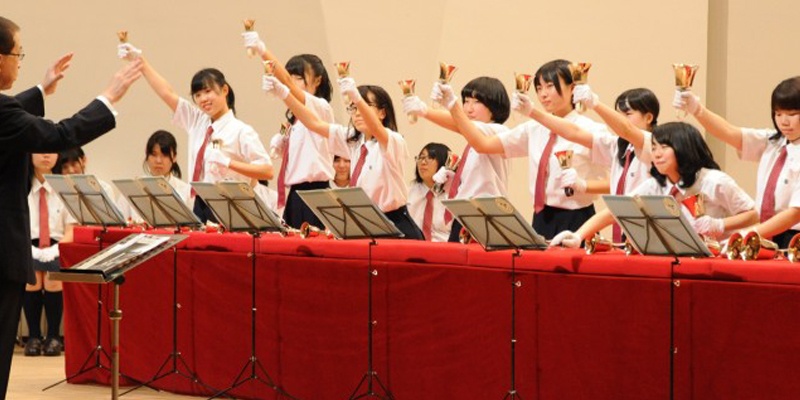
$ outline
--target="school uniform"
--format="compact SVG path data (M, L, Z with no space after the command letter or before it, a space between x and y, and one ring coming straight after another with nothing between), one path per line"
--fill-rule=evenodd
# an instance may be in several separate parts
M468 199L476 197L488 197L507 196L507 189L509 165L506 155L496 154L487 154L479 153L468 145L463 151L446 197L450 199ZM508 128L501 124L472 121L484 136L495 136L508 131ZM448 241L457 243L462 226L457 220L451 221L452 217L449 212L445 212L445 223L452 225Z
M66 208L56 192L47 181L41 182L34 177L31 190L27 198L30 215L30 226L32 245L35 247L40 247L41 240L40 235L45 222L47 225L48 235L44 239L49 245L44 247L56 246L63 238L67 224L75 224L76 222L69 214ZM39 271L58 271L60 268L59 259L57 256L53 261L45 263L35 259L33 261L33 269ZM41 215L42 211L47 213L47 221L42 221Z
M405 235L404 239L413 239L424 240L424 235L421 230L410 216L407 208L408 190L405 183L403 171L408 157L407 146L403 136L387 128L388 138L387 144L383 146L375 139L366 141L362 133L357 140L348 142L349 138L353 135L353 130L341 125L330 124L329 139L333 154L351 159L351 176L350 187L356 186L361 187L377 206L397 227ZM352 148L352 153L348 153Z
M275 149L275 153L282 154L283 158L277 181L278 207L284 207L283 218L288 225L297 229L305 222L324 230L324 225L298 195L297 191L329 188L329 181L334 178L333 157L328 139L311 131L298 119L293 123L287 138L280 142L280 149ZM334 122L333 111L327 100L312 95L305 92L305 106L320 120L330 123Z
M789 208L800 207L800 143L791 143L782 135L776 139L770 140L778 131L771 129L758 129L742 128L742 150L740 154L741 159L747 161L755 161L759 163L758 168L755 206L762 222L779 213ZM771 238L782 248L787 248L791 239L795 234L800 233L800 224L796 224L786 231Z
M249 182L251 178L226 168L207 161L206 154L213 147L215 142L219 143L217 147L232 160L251 164L272 165L270 158L256 132L252 127L237 119L231 110L212 123L209 116L185 99L180 98L173 117L173 123L188 133L188 163L191 181L197 181L214 183L227 180ZM213 214L203 201L194 201L194 210L201 221L214 220ZM199 158L203 163L196 163Z
M174 175L170 174L167 181L174 189L190 210L193 209L195 199L191 195L191 185ZM127 222L139 224L145 222L139 214L137 210L133 207L125 196L120 194L117 199L116 203L121 213Z
M556 152L572 150L572 165L581 179L588 180L604 179L608 170L592 163L592 151L584 146L569 141L557 135L536 121L528 121L511 130L498 135L507 157L529 157L529 187L534 203L533 228L540 234L549 240L563 230L576 231L583 223L594 215L593 203L597 195L585 193L576 193L572 196L567 196L558 179L561 167L556 156ZM594 135L610 135L605 125L596 122L572 110L565 118Z
M422 229L425 240L436 242L444 242L448 241L450 234L453 220L445 221L445 215L446 209L441 201L447 198L447 191L438 192L428 187L423 183L414 181L409 185L408 202L408 210L416 225Z
M719 170L702 168L698 173L695 183L690 188L683 188L668 181L662 187L655 178L650 178L633 190L629 195L671 195L680 201L686 198L700 194L704 197L705 215L715 218L726 218L754 209L755 203L752 199L735 181L732 177ZM719 239L723 240L732 234L735 230L729 230L722 233Z

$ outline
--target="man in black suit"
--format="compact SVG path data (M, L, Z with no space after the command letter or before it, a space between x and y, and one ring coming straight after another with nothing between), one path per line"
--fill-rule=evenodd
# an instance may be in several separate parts
M35 283L32 267L30 228L27 195L30 186L29 173L30 153L52 153L86 144L115 127L115 113L113 106L140 76L141 62L131 62L117 73L103 93L72 117L56 123L43 119L44 111L44 96L53 93L72 57L70 53L49 69L42 84L12 97L0 94L0 400L5 399L16 330L19 320L23 295L26 282ZM15 23L0 16L0 90L10 90L16 78L24 55L21 44L20 29Z

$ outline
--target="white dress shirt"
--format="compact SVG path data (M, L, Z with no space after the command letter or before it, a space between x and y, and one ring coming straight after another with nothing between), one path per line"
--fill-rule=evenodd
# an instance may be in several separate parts
M507 196L507 189L509 165L507 158L501 154L485 154L479 153L471 148L467 156L460 179L460 183L456 199L468 199L474 197ZM508 131L508 128L501 124L472 121L485 136L494 136Z
M28 196L28 203L30 215L30 230L32 239L39 239L39 216L40 190L43 186L46 191L46 199L48 210L48 224L50 232L50 238L60 242L63 238L67 224L74 224L77 222L72 218L56 192L46 181L42 183L34 177L32 186Z
M433 207L431 231L431 237L433 242L447 242L449 238L452 225L452 220L445 225L444 216L446 209L441 201L447 199L447 192L437 193L433 191L434 195L433 199ZM412 218L420 229L423 229L424 223L424 217L427 200L427 193L432 191L426 185L415 180L410 183L408 197L408 210Z
M619 143L618 142L619 137L607 134L593 134L592 161L595 165L600 165L610 168L610 194L616 194L617 186L622 174L624 167L620 162L618 156ZM628 144L626 151L633 151L634 156L631 159L623 191L623 194L628 194L640 184L651 177L650 172L653 160L651 143L652 137L651 132L643 131L644 136L642 149L636 149L632 144Z
M604 179L607 174L607 169L592 164L592 151L583 146L557 136L549 161L549 171L546 192L545 204L549 206L572 210L588 207L596 199L597 195L585 193L580 194L576 193L570 197L566 196L564 189L559 186L557 178L560 174L561 167L555 154L560 151L573 150L572 165L581 179L588 180ZM507 132L497 134L503 146L506 157L529 157L529 188L533 199L535 199L536 183L540 159L550 136L550 130L535 121L528 121ZM596 122L573 111L564 118L594 135L610 135L605 125Z
M333 161L333 155L329 147L329 141L324 137L309 130L297 119L292 127L288 138L289 146L289 158L286 165L285 180L285 185L289 186L306 182L315 182L332 180L334 176ZM305 97L305 106L320 120L330 123L334 122L333 110L328 102L324 99L316 97L306 92ZM279 146L274 149L275 154L282 155L286 140L278 142Z
M278 195L277 191L259 183L254 188L254 192L267 206L278 214L278 216L282 216L283 208L278 209L277 205L277 201Z
M408 155L406 143L402 135L387 128L388 138L386 146L381 145L376 139L365 141L363 133L354 147L346 140L352 135L353 131L344 126L336 124L330 124L329 139L334 154L343 155L352 148L352 153L346 155L351 161L351 180L359 159L362 146L366 146L368 152L358 180L355 185L361 187L383 212L394 211L407 204L408 191L404 179L404 169Z
M791 207L800 207L800 143L787 143L787 139L782 136L776 140L769 140L777 131L773 129L758 129L742 128L742 151L740 156L742 160L759 162L758 169L755 206L760 215L764 192L773 168L783 146L787 148L787 156L786 161L778 179L775 191L775 215ZM800 230L800 223L791 227L791 229Z
M270 158L258 136L255 130L235 117L232 110L227 113L212 123L208 115L185 99L180 98L172 122L188 133L188 155L189 161L188 180L193 178L197 154L204 141L209 126L213 126L213 132L206 147L206 154L212 147L212 141L221 141L220 150L232 160L251 164L272 165ZM233 171L227 168L213 166L204 156L205 163L202 181L212 183L227 180L249 182L251 178Z

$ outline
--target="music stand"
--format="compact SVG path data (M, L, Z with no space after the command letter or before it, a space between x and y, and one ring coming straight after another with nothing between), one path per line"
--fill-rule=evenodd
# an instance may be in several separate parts
M123 216L93 175L55 175L47 174L43 176L56 192L72 217L76 220L78 225L102 227L97 238L99 248L98 252L103 251L103 237L109 226L125 227L125 222ZM111 372L110 368L103 364L100 356L105 356L108 361L112 361L111 356L106 352L101 343L102 321L102 286L98 286L97 301L97 316L96 345L93 350L89 353L80 370L76 373L44 388L45 391L94 369L101 369ZM125 378L135 382L139 381L123 374ZM91 359L95 358L94 365L88 366Z
M100 284L113 283L113 305L108 317L113 321L111 337L112 341L112 399L116 400L119 396L119 330L122 313L120 309L120 286L125 282L125 274L144 262L185 239L186 235L162 235L139 234L128 236L104 250L99 252L71 268L63 268L58 272L50 272L50 278L67 282L95 283Z
M521 286L521 282L516 280L516 258L521 257L521 250L543 250L547 248L547 243L541 235L537 234L505 197L482 197L470 199L445 200L441 202L482 247L486 251L513 250L511 258L511 358L510 374L511 378L510 387L503 399L523 399L516 389L516 290Z
M641 255L656 255L673 257L670 268L670 398L673 398L674 384L674 356L676 349L674 345L674 288L681 283L674 278L674 267L681 264L678 257L714 257L703 240L694 230L684 214L684 208L673 196L619 196L605 195L603 198L607 206L634 247Z
M256 251L257 239L262 232L287 232L282 222L275 212L268 208L254 192L251 186L244 182L225 181L215 183L195 182L191 183L197 194L206 203L225 230L232 232L244 232L252 235L252 251L249 255L252 261L251 310L251 355L231 386L213 395L210 400L227 394L250 380L263 383L281 395L294 399L287 391L276 385L258 358L256 352L256 273L257 255ZM250 375L244 376L249 367ZM259 376L259 371L264 375L265 379Z
M177 234L182 227L198 229L202 224L184 202L175 190L164 177L142 177L144 178L115 180L113 182L124 196L135 209L140 217L149 225L157 228L174 227ZM173 318L172 325L172 351L149 381L143 383L121 394L123 396L142 387L147 386L163 378L176 374L186 378L212 392L217 391L200 380L178 350L178 311L180 307L177 297L177 260L178 254L177 247L173 247L173 276L172 307ZM161 373L171 360L171 370ZM183 366L184 372L179 368L179 363Z
M378 273L377 269L372 269L372 248L377 245L376 238L391 238L403 237L402 233L369 198L361 188L353 188L298 191L300 197L331 232L339 239L369 239L368 248L368 369L349 398L350 400L368 397L373 397L381 399L394 399L393 395L380 380L373 364L373 349L374 343L373 334L374 326L377 322L373 317L373 304L372 300L373 284L373 279ZM375 391L375 381L382 390L382 394ZM366 392L358 394L360 389L366 382Z

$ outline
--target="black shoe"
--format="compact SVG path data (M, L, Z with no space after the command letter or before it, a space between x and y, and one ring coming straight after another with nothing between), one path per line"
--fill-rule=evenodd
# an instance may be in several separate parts
M27 356L40 356L42 353L42 343L41 339L37 338L28 338L25 346L24 355Z
M46 341L44 346L43 353L46 356L60 356L62 351L62 346L60 341L56 338L51 338Z

